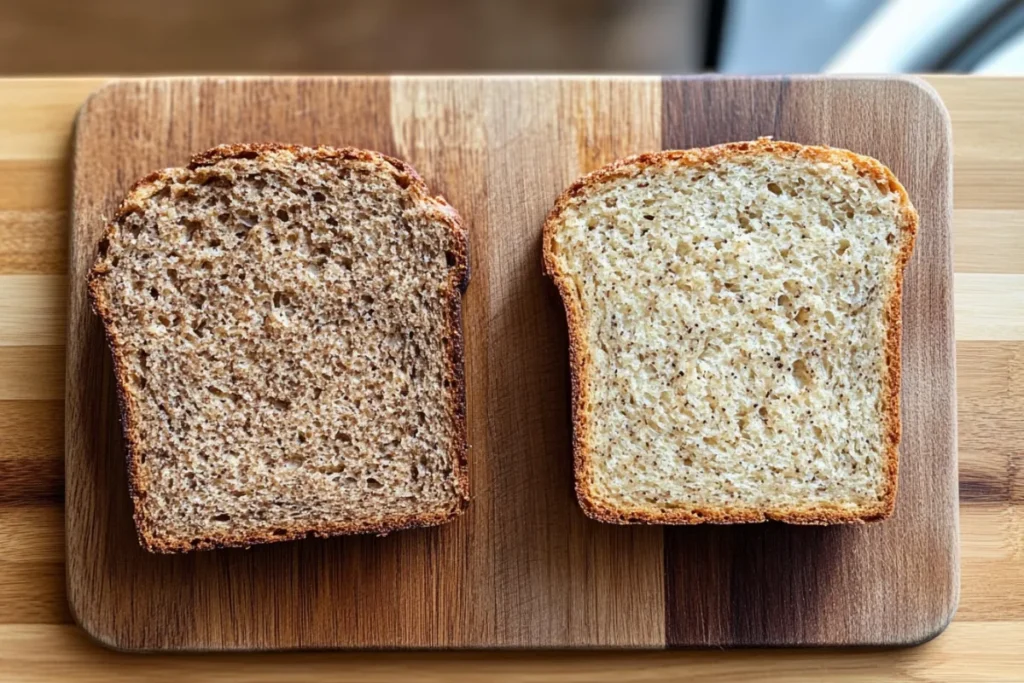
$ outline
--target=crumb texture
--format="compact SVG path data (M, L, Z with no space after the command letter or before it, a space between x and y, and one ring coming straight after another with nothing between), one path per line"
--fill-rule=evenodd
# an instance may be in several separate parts
M846 161L798 153L790 151L743 150L692 157L664 156L597 178L566 198L549 221L545 245L548 268L578 311L578 373L585 404L575 406L584 467L576 467L580 492L601 508L657 518L678 511L707 511L756 519L821 508L855 516L877 513L895 493L889 486L890 362L885 350L891 345L888 303L898 293L902 251L912 238L902 212L911 211L899 186Z
M444 522L464 506L467 494L461 460L464 454L460 382L462 377L457 308L466 269L465 235L455 213L442 201L430 197L411 169L375 154L352 150L273 148L200 156L191 168L161 171L135 188L110 229L90 283L97 309L104 315L119 367L127 436L134 445L133 472L137 520L143 540L160 549L273 540L316 532L384 531L412 523Z

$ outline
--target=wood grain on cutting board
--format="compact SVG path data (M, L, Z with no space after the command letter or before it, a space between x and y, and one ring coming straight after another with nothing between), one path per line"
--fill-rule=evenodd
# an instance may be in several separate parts
M90 98L79 117L75 143L68 307L66 435L68 597L75 617L99 640L124 649L257 649L347 647L555 647L910 643L938 632L952 613L957 595L956 481L951 288L949 137L942 108L923 86L903 80L812 81L662 80L651 78L409 78L385 79L182 79L117 82ZM84 281L102 226L132 181L156 168L186 163L190 154L222 142L262 140L364 146L406 159L462 213L470 229L472 278L464 305L471 476L474 500L468 515L446 527L397 533L385 538L346 538L168 557L148 555L139 548L132 529L110 365L98 323L86 307ZM540 226L556 195L581 173L629 153L750 138L759 135L847 146L892 166L922 212L922 230L906 283L901 491L895 519L863 528L809 529L780 526L679 529L606 526L585 519L572 498L565 321L557 296L540 274Z
M951 192L951 145L947 114L935 95L915 81L900 79L678 80L664 82L663 148L688 148L771 135L783 140L847 148L880 159L901 179L920 214L919 234L905 275L903 308L902 427L899 492L895 517L884 524L797 529L783 525L677 528L666 530L667 639L671 644L902 643L923 640L943 629L956 607L959 591L954 344L952 305Z

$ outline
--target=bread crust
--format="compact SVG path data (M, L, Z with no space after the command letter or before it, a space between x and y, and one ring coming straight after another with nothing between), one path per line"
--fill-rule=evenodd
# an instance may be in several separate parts
M754 141L729 143L705 148L647 153L624 158L579 178L559 196L543 224L542 265L545 274L553 280L565 308L568 328L572 401L572 439L576 495L586 515L598 521L619 524L724 524L775 521L808 525L853 524L887 519L895 510L899 471L901 346L902 330L901 310L904 269L912 254L919 218L904 187L887 167L875 159L838 148L804 145L763 137ZM883 308L886 320L885 359L887 373L882 386L882 411L884 418L885 493L877 505L851 510L832 505L784 506L772 509L743 509L720 507L697 507L666 510L655 506L622 506L599 499L590 488L593 465L589 449L591 390L587 382L590 359L581 299L571 275L559 269L552 241L566 209L578 199L612 179L637 176L646 169L669 163L691 166L714 164L737 156L772 155L781 158L800 157L851 168L899 197L901 245L897 255L891 295Z
M88 292L93 311L101 318L107 343L112 357L120 417L124 438L129 488L135 525L141 545L150 552L169 553L218 548L239 547L304 538L357 534L384 534L403 529L441 525L464 513L470 501L467 450L466 401L461 313L462 297L469 283L469 252L468 234L458 213L442 196L431 196L425 183L412 166L403 161L377 152L355 148L311 147L273 143L244 143L218 146L193 156L186 168L169 168L153 172L137 181L129 190L100 241L97 261L88 276ZM180 174L234 159L271 157L285 155L292 161L356 161L374 164L380 172L390 172L415 202L424 206L431 217L444 223L454 237L453 260L445 293L446 385L448 414L455 433L450 456L456 481L457 502L452 509L357 523L328 522L310 525L278 525L264 533L227 533L194 538L165 538L156 534L145 515L142 503L147 494L147 483L141 473L141 452L138 421L131 398L123 348L103 286L108 270L104 261L106 246L124 218L144 205L150 197Z

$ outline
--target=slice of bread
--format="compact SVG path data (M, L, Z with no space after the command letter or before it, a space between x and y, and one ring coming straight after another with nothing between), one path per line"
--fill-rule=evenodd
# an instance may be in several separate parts
M88 285L94 309L102 317L113 358L127 449L129 478L139 539L149 551L171 552L354 533L377 533L447 522L467 507L466 437L460 299L468 280L467 236L457 213L440 197L431 197L419 176L405 163L367 150L261 145L220 146L193 158L189 166L155 172L133 186L106 232Z
M905 191L890 171L878 161L841 150L761 139L709 148L648 154L623 160L581 178L559 198L544 227L543 264L559 290L567 314L570 338L576 489L581 506L593 518L611 523L730 523L775 520L806 525L882 520L894 510L898 473L901 301L903 270L912 250L918 219Z

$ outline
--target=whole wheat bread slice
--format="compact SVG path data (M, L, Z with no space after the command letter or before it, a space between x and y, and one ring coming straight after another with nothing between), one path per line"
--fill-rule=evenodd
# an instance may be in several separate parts
M88 285L94 309L102 318L113 357L124 432L135 521L141 542L150 551L171 552L353 533L377 533L448 522L468 506L460 297L468 281L467 235L457 214L441 197L433 197L409 164L364 150L253 144L218 147L194 157L188 167L155 172L134 185L107 229Z
M647 154L620 161L581 178L559 198L544 227L543 264L561 294L569 323L576 488L581 507L594 519L618 523L726 523L774 520L811 525L882 520L894 510L898 476L901 301L903 270L911 254L918 218L904 188L881 162L846 151L760 139L708 148Z

